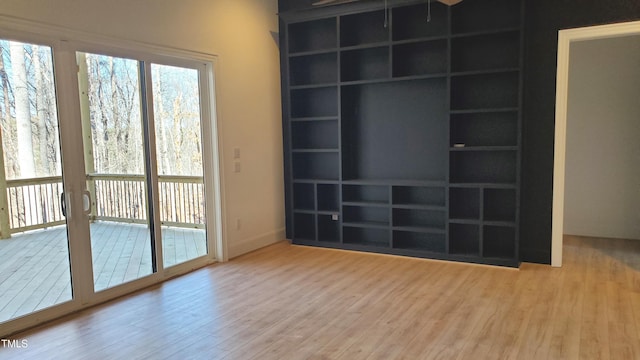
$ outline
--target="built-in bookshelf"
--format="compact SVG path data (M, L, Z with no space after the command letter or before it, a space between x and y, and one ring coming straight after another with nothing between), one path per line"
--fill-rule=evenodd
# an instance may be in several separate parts
M425 21L426 9L424 2L393 4L386 10L374 1L368 9L336 6L334 13L312 11L283 16L286 32L282 46L285 106L284 118L287 167L287 217L291 219L289 232L293 243L510 266L519 265L518 249L520 181L522 62L522 2L518 0L476 0L463 2L451 7L435 2L431 4L431 22Z

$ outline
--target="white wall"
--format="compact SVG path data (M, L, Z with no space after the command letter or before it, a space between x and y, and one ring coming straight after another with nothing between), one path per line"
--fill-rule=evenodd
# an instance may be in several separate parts
M0 14L101 35L217 55L220 59L217 77L220 116L218 125L222 135L223 194L225 207L225 235L228 241L230 258L284 238L284 204L279 62L278 48L270 32L278 32L277 11L277 0L0 0ZM233 150L236 146L241 149L241 173L233 173ZM241 229L236 231L236 218L241 218Z
M640 36L628 36L619 38L585 41L572 43L570 53L569 87L568 106L564 230L567 234L613 238L640 239Z

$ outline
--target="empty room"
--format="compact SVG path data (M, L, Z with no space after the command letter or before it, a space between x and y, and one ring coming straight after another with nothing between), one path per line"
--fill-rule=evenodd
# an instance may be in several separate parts
M285 0L87 1L0 0L0 359L640 359L640 148L635 138L640 126L640 2L624 0Z

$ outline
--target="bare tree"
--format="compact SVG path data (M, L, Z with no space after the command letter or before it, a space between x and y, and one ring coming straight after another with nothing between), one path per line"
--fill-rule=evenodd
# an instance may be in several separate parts
M156 133L158 136L157 142L160 146L159 153L160 162L159 167L160 167L159 172L162 174L172 174L173 172L169 158L169 152L168 145L169 141L165 121L166 123L167 114L164 108L163 83L159 66L152 67L153 73L152 75L154 91L153 95L154 99L154 110L156 122Z
M35 176L35 168L33 148L33 139L29 99L29 93L27 79L27 72L25 62L25 51L22 43L14 42L10 42L10 50L13 78L17 135L18 148L17 150L19 162L20 176L24 178L30 178Z
M38 131L39 165L37 168L37 172L39 176L46 176L50 175L50 167L48 153L48 144L47 123L46 125L47 115L46 88L40 56L39 46L35 45L32 48L32 59L34 66L36 100L37 127Z
M0 113L2 137L2 144L4 151L5 159L5 166L6 176L8 179L15 177L17 169L15 169L15 155L16 153L13 138L13 128L14 120L11 115L11 110L12 106L10 98L10 81L5 66L4 59L5 53L8 53L8 49L3 46L0 46L0 84L2 88L2 97L3 95L2 110Z

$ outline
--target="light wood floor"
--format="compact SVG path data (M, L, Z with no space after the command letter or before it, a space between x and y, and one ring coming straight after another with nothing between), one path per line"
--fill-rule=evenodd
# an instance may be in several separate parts
M283 242L225 263L205 268L111 303L81 312L12 338L29 340L27 349L0 349L0 358L18 356L22 359L99 359L405 359L640 359L640 242L569 237L565 240L564 267L559 269L544 265L524 264L517 270L295 246Z
M42 309L71 300L71 282L69 266L69 253L65 225L15 235L11 238L0 240L0 322L15 318ZM147 226L141 225L110 222L96 222L91 224L91 235L95 291L98 291L136 279L152 273L150 237ZM206 243L204 230L162 227L162 232L165 266L170 266L206 254Z

